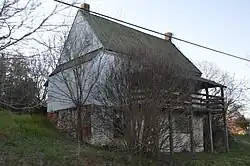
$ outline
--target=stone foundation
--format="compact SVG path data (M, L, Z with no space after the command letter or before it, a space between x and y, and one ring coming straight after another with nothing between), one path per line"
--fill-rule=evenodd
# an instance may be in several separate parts
M105 122L101 121L98 115L102 112L102 108L98 109L92 106L85 108L84 112L89 112L84 114L88 116L81 117L83 125L83 132L84 140L89 143L95 145L101 146L105 145L109 145L124 146L124 142L118 138L114 137L114 131L113 120L109 119L106 119ZM48 118L55 123L57 128L61 131L66 133L75 139L77 136L77 111L73 109L68 109L66 110L61 110L52 113L48 113ZM173 135L174 151L177 152L186 151L190 151L190 133L181 133L174 131ZM203 151L203 118L200 116L194 116L194 137L196 150L194 151L199 152ZM162 147L161 152L169 152L169 144L167 140Z
M64 132L73 137L74 138L76 138L76 129L77 125L76 121L77 123L76 116L77 118L77 113L76 111L71 109L66 109L68 110L62 110L58 111L58 117L57 121L56 126L59 130Z
M102 124L95 115L94 107L92 106L87 106L85 112L84 110L85 114L86 115L82 114L82 119L83 125L82 123L83 129L83 136L85 141L96 145L106 145L110 143L112 141L108 138L113 137L113 133L109 132L112 130L105 129ZM77 111L74 109L64 109L66 110L61 110L54 112L48 113L48 117L56 126L60 131L66 133L70 136L74 138L77 138Z

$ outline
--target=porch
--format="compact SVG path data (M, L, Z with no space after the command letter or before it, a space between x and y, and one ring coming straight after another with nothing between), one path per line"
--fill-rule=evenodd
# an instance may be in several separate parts
M196 146L194 139L194 115L198 114L208 119L208 125L209 129L208 132L209 138L208 140L210 145L209 150L212 153L214 153L213 132L212 125L213 123L212 116L220 114L223 118L223 135L225 151L229 153L228 134L227 128L226 113L224 99L224 90L225 86L209 80L200 77L196 77L191 79L195 81L197 89L190 96L186 98L185 102L179 105L176 101L176 109L168 112L169 142L169 150L171 154L174 154L174 141L173 136L174 138L173 120L174 122L173 113L176 111L185 113L186 117L189 117L190 145L190 152L195 153ZM138 92L138 91L134 93L133 98L138 102L143 103L144 99L143 91ZM176 95L178 96L178 92Z
M208 127L209 143L210 147L209 148L211 153L214 153L213 132L212 126L213 122L212 116L215 115L221 115L223 118L223 135L225 152L229 152L228 132L227 127L227 123L225 105L224 90L226 87L213 81L200 77L194 78L195 81L196 79L197 84L196 84L199 89L199 93L197 92L192 94L191 97L191 102L189 103L190 107L190 120L192 123L193 115L194 113L198 113L203 114L207 117L208 121ZM191 127L190 130L191 150L193 154L195 146L193 142L193 127Z

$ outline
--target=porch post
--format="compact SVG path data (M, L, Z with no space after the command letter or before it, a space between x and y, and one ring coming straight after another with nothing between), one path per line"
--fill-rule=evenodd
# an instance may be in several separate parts
M223 118L224 132L225 148L226 152L229 152L228 134L227 125L226 113L224 99L224 91L223 87L221 87L221 91L222 103L223 109L222 107L223 111Z
M213 145L213 141L212 126L212 118L211 111L208 110L208 115L209 129L209 138L210 142L209 140L210 144L210 150L212 154L214 151ZM209 94L208 87L205 88L206 92L206 107L209 108Z
M172 110L170 110L168 114L169 128L169 138L170 152L171 155L174 155L173 146L173 125L172 114Z
M212 118L210 110L208 115L209 125L209 133L210 143L211 153L215 152L214 151L213 144L213 140L212 127Z
M194 133L193 126L194 128L193 121L193 113L192 108L191 110L189 106L188 108L190 109L190 127L189 125L190 129L190 137L191 151L194 155L195 151L194 137Z

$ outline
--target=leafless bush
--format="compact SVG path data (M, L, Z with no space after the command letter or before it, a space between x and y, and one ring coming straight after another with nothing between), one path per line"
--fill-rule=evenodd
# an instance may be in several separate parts
M101 128L103 133L110 133L114 132L114 136L110 134L108 137L114 140L120 140L125 147L134 153L143 155L147 154L157 156L162 149L169 149L169 114L171 111L173 116L178 122L178 117L188 114L187 107L184 103L189 100L190 94L195 91L195 84L188 78L193 74L185 70L166 55L162 56L159 52L150 49L146 50L138 47L133 49L130 49L128 55L118 55L114 57L114 62L110 64L107 71L100 81L98 81L95 95L95 99L101 103L98 118L99 122L96 128ZM181 134L174 134L175 140L181 139ZM185 128L188 128L188 125L181 125ZM174 132L178 130L173 127ZM188 116L184 120L188 120ZM174 146L181 146L177 144ZM176 127L178 125L172 125Z

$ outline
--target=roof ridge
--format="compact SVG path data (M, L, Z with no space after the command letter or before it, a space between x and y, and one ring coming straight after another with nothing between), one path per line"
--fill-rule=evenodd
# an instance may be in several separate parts
M152 34L149 34L144 31L141 31L131 26L126 25L125 23L121 23L117 21L84 11L80 10L83 16L91 27L93 31L99 39L105 48L112 50L116 52L127 51L126 49L135 46L139 44L146 49L154 49L161 52L161 54L165 54L170 56L165 56L171 58L175 58L176 63L181 65L188 70L195 72L197 74L201 75L202 73L176 46L171 42L159 37ZM177 53L176 55L169 55L173 53Z
M115 23L117 24L125 27L136 31L142 33L146 35L148 35L152 37L154 37L165 42L166 42L170 43L174 45L174 44L167 40L151 34L144 32L134 28L135 27L130 26L132 27L125 25L124 24L126 23L120 23L117 21L113 20L100 16L96 15L98 14L89 13L85 13L88 11L82 11L82 10L80 11L84 13L84 15L88 14L99 18L104 19L109 22L111 23ZM146 29L145 31L147 31Z

